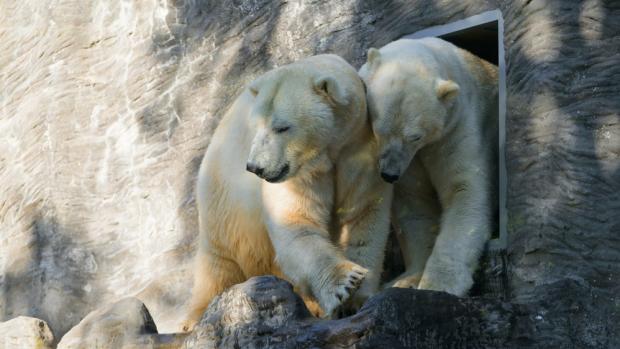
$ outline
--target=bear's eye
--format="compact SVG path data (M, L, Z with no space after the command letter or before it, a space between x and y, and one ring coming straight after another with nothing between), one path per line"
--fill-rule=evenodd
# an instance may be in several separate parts
M420 140L423 137L419 134L408 135L407 140L410 142L416 142Z
M288 126L280 126L282 127L278 127L274 128L274 132L279 134L282 133L283 133L289 130L291 128Z

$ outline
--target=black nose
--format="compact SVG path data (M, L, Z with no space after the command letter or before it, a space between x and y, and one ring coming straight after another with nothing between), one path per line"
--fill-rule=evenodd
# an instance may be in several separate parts
M253 164L249 163L247 163L246 166L246 170L255 174L258 176L260 176L263 174L264 168L261 168Z
M385 181L389 183L393 183L397 181L399 179L399 175L397 175L389 174L385 172L381 172L381 176Z

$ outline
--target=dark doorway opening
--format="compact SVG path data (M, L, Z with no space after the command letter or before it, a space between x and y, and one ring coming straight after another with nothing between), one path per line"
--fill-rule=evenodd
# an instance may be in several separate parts
M456 45L498 66L499 55L498 52L498 21L494 21L454 32L439 36L439 37Z

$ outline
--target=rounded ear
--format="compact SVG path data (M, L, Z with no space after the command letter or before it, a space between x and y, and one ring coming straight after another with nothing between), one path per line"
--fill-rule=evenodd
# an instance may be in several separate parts
M379 50L375 48L371 48L368 50L367 57L367 61L372 68L376 67L380 64L381 60L381 54Z
M444 102L452 101L458 94L459 90L459 85L452 81L448 80L438 79L436 83L436 91L438 99Z
M248 87L249 92L255 97L257 96L259 90L260 78L258 78L249 84Z
M315 79L314 84L315 89L320 93L325 95L337 104L342 105L348 104L348 97L345 91L341 88L339 84L334 78L326 76L322 76Z

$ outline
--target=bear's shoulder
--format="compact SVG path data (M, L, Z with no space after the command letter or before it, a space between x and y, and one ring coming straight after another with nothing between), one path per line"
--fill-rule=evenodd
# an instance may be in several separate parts
M458 52L464 62L465 66L472 76L474 76L478 82L479 82L483 85L492 86L497 86L498 76L498 67L495 65L475 55L468 51L459 48Z

